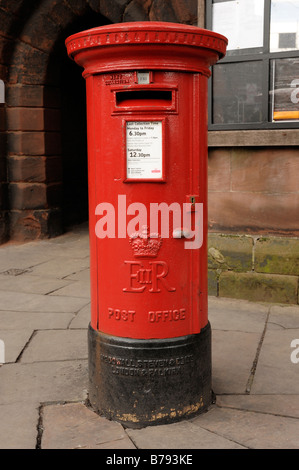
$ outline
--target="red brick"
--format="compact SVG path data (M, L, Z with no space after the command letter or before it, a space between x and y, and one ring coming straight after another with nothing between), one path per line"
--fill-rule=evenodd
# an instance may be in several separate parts
M47 189L45 184L21 183L11 183L9 186L9 195L10 205L11 209L17 209L21 210L28 209L36 209L47 208L47 200L46 189Z
M64 0L64 1L71 9L76 15L80 16L82 15L88 10L89 6L87 1L85 0Z
M50 52L61 30L61 27L51 19L50 11L53 6L56 2L55 1L41 3L36 9L34 9L29 21L26 22L24 26L21 34L20 39L26 43L29 44L38 49L48 53Z
M182 23L194 25L197 25L197 12L198 2L197 2L193 0L171 0L172 7L176 15L178 23Z
M158 0L154 1L150 10L149 15L150 21L161 21L176 22L178 21L175 13L170 2L165 2L165 0Z
M37 239L47 238L60 235L62 232L62 225L61 212L56 209L50 209L48 210L32 210L22 211L14 210L10 211L10 239L17 241L25 241Z
M14 40L12 39L5 38L1 38L0 43L0 51L1 63L9 66L10 64L12 54L14 50Z
M8 173L9 181L14 182L60 182L62 179L62 166L61 157L50 156L50 157L39 156L34 157L24 156L12 156L8 158Z
M122 21L124 10L129 1L126 0L119 0L116 2L111 2L111 0L101 0L101 3L97 0L89 0L89 5L95 12L100 13L114 23L118 23Z
M9 67L6 65L0 64L0 78L6 83L7 83L9 74Z
M28 209L47 209L50 207L57 207L61 202L61 184L54 184L48 185L41 183L10 183L9 188L9 197L11 209L25 210Z
M3 210L7 209L8 204L7 195L7 182L4 182L0 183L0 209Z
M34 130L35 131L46 130L50 131L55 130L60 130L60 111L55 109L39 108L27 108L20 107L16 108L7 108L6 117L7 115L7 129L13 131L17 130L30 131Z
M3 36L12 37L16 31L14 30L16 29L12 29L12 25L14 24L14 16L9 13L1 8L0 9L0 27L1 35Z
M38 157L16 156L12 156L8 158L8 177L10 182L45 182L46 178L45 165L45 157Z
M2 212L0 209L0 244L2 244L8 241L9 235L9 222L8 215L7 211L2 210Z
M6 163L6 158L4 154L0 154L0 182L4 182L7 181Z
M49 82L51 77L49 75L48 68L49 56L47 53L33 47L32 45L21 42L17 42L12 62L10 68L10 84L19 83L28 84L43 85Z
M12 107L38 107L59 108L60 104L60 89L41 85L32 85L17 84L13 85L6 85L6 100L8 105Z
M6 108L2 105L0 103L0 131L5 131L6 129Z
M148 14L145 8L136 0L132 0L125 9L123 16L123 21L127 22L134 21L147 21L148 19Z
M61 137L60 133L52 132L16 132L14 133L10 132L7 136L8 146L8 150L11 155L55 155L60 154L61 150Z
M76 14L71 10L70 6L60 0L55 1L51 2L50 8L48 12L48 14L53 21L58 25L65 27L69 24L76 18Z

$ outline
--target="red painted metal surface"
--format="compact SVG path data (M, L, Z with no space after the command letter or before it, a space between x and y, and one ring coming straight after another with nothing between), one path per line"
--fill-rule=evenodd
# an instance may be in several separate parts
M66 42L69 55L84 68L87 90L88 157L89 173L89 208L91 271L91 325L95 330L121 337L145 339L178 337L198 333L208 322L207 298L207 82L210 74L209 67L225 54L227 39L215 33L190 26L167 23L148 22L144 23L126 23L101 27L71 36ZM183 203L192 215L193 223L199 215L203 238L200 248L186 249L186 238L175 238L174 233L183 227ZM163 220L153 234L150 217L152 209L162 202L168 211L169 237L163 235ZM181 224L174 222L170 208L174 202L181 210ZM133 223L143 221L140 211L143 207L147 214L146 227ZM101 238L106 231L108 236Z

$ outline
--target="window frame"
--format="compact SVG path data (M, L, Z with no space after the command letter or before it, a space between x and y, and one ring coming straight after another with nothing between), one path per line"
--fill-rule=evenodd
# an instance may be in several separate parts
M213 68L218 66L212 67L212 76L209 81L208 90L209 95L208 104L208 131L231 131L262 130L269 129L273 130L286 129L299 129L299 120L292 122L288 121L282 122L270 122L270 101L269 97L270 85L270 61L273 59L286 59L299 57L299 50L294 50L278 52L270 52L269 48L271 9L271 0L265 0L264 11L264 44L262 48L258 48L260 52L253 53L249 50L243 49L241 54L227 55L216 64L240 63L243 62L258 61L262 62L262 106L263 122L216 124L212 122L213 110ZM212 29L212 10L213 0L206 0L206 25L207 29Z

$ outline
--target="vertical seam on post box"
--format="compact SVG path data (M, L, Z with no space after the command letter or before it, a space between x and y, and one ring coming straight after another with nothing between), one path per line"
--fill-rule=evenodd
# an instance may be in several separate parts
M98 255L98 240L95 236L95 245L96 261L95 259L96 265L96 290L95 288L96 294L96 326L97 332L99 329L99 295L98 286L99 278L98 274L99 270L98 262L99 264ZM93 183L95 188L94 192L95 200L95 204L97 201L97 184L96 186L97 178L97 155L95 151L94 160L94 173L93 177L94 179ZM93 105L92 109L93 117L92 115L93 123L93 146L94 152L96 148L95 144L96 136L96 123L95 114L96 116L95 109L95 101L93 98ZM95 76L92 76L92 96L94 96ZM101 122L101 119L96 122ZM95 210L95 206L93 209L92 210ZM102 180L102 175L100 177Z
M188 97L190 97L190 90L192 98L190 101L191 105L191 111L189 115L189 141L190 145L189 152L189 179L190 177L189 186L189 194L194 194L194 147L193 143L194 135L194 120L194 112L195 108L194 103L194 76L192 77L191 88L190 85L190 80L188 80ZM195 333L195 314L194 310L195 304L196 297L194 295L194 273L195 267L193 250L190 250L189 257L190 268L189 270L191 289L191 300L190 304L191 308L191 312L190 313L192 321L190 326L192 330L188 333ZM190 116L193 117L190 124ZM187 73L188 79L190 75Z

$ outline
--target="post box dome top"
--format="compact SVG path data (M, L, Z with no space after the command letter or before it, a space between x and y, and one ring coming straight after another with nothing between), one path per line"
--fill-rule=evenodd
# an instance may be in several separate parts
M217 33L194 26L182 24L163 22L149 22L135 22L105 25L77 33L67 38L65 42L69 56L85 69L85 74L89 74L115 70L138 68L169 69L197 71L205 72L209 75L208 68L224 56L226 52L227 38Z

